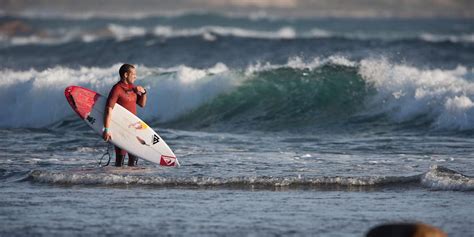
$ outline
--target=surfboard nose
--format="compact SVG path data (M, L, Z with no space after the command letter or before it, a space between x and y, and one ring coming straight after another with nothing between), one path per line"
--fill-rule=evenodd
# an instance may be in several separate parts
M71 94L73 90L76 86L69 86L67 87L66 87L64 92L66 97Z
M67 100L71 107L75 110L77 109L77 107L75 103L74 99L72 95L72 92L75 86L69 86L65 88L64 94Z
M93 106L97 99L100 95L93 91L79 86L70 86L65 89L65 96L70 105L75 112L84 120L90 112Z
M70 99L73 99L73 92L75 88L78 88L78 86L77 86L71 85L73 86L69 86L65 88L64 93L65 96L68 100L70 102ZM72 107L73 105L71 103L70 103L71 105Z

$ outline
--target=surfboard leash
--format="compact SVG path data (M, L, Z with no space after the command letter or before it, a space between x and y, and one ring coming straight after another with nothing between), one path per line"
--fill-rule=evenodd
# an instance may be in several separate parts
M107 149L105 153L104 153L100 159L98 166L100 167L104 167L109 165L111 160L111 155L110 151L112 146L111 143L107 143L107 148L105 149ZM102 160L105 156L108 156L108 160L107 164L106 164L103 166L101 166Z

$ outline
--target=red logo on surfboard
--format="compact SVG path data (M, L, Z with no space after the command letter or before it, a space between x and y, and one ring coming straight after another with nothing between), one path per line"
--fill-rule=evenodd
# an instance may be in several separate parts
M163 166L176 166L176 157L162 155L160 161L160 165Z

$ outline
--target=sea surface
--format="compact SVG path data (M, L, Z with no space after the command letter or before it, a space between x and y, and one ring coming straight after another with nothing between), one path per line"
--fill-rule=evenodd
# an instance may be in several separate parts
M453 237L474 236L474 21L469 19L325 18L295 18L240 16L210 13L185 13L173 15L125 18L92 16L81 18L65 16L0 15L0 236L143 236L364 236L370 228L383 223L402 222L422 222L439 227ZM84 86L105 95L118 79L118 69L123 62L137 65L137 83L148 90L148 105L139 111L139 116L155 129L174 151L181 163L179 168L162 167L140 159L137 169L105 167L111 148L73 113L64 96L64 89L70 85Z

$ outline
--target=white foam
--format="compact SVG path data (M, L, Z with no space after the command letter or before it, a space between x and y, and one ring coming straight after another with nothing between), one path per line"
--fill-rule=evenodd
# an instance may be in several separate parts
M38 33L25 36L12 36L0 35L0 41L12 45L45 44L47 45L67 43L75 40L89 43L106 38L114 38L119 41L143 36L147 34L162 38L193 37L195 36L200 37L207 41L215 41L219 36L224 37L230 36L244 38L269 39L273 40L282 39L309 38L326 38L332 34L323 30L314 29L308 33L304 32L297 32L292 26L283 26L277 29L271 30L260 30L247 28L212 25L203 26L191 28L182 28L164 25L160 25L152 27L131 26L111 23L102 29L97 29L93 30L89 29L73 28L70 29L66 28L50 29L46 32Z
M44 37L37 35L32 35L30 36L24 36L4 37L5 38L1 41L7 41L10 43L9 44L18 46L21 45L38 44L51 45L65 43L70 41L75 38L71 35L66 35L55 37Z
M459 66L451 70L431 69L421 69L411 66L406 65L392 64L383 58L376 60L361 60L360 65L359 72L364 79L377 90L377 94L369 103L368 108L372 108L372 112L387 114L394 122L405 122L416 118L423 117L432 122L432 126L437 129L459 129L461 130L474 128L474 110L472 105L472 101L474 97L474 84L471 80L472 75L472 71L463 66Z
M79 69L56 67L41 71L32 69L24 71L15 71L7 69L0 71L0 108L0 127L43 127L62 120L74 113L67 103L64 94L64 89L70 85L77 85L86 87L99 92L103 95L107 95L112 85L118 81L118 70L120 63L107 68L83 67ZM159 118L161 122L173 118L207 101L217 95L225 92L236 86L243 77L232 72L221 62L212 67L205 69L191 68L183 65L171 68L150 68L138 66L138 78L135 84L145 86L149 92L146 110L138 110L143 119Z
M292 39L297 37L297 32L291 27L287 26L279 29L275 31L264 31L247 29L235 27L211 26L204 26L196 28L176 28L169 26L156 26L153 31L154 35L161 37L171 38L176 37L202 36L209 39L214 39L213 35L226 36L230 36L246 38L252 38L275 39Z
M235 27L213 26L203 26L195 28L177 28L170 26L166 26L160 25L153 28L149 28L137 26L128 26L117 24L110 24L104 29L100 29L93 31L85 29L61 29L51 30L46 36L33 34L28 36L6 36L0 35L0 42L5 42L11 45L46 44L60 44L70 42L76 40L80 40L85 43L90 43L105 38L114 38L119 41L143 36L148 34L163 38L191 37L195 36L199 36L208 41L215 41L218 36L229 36L247 38L272 39L291 39L299 37L296 31L291 27L283 27L274 31L268 30L269 31L255 30Z
M328 38L334 36L334 34L326 30L321 29L317 28L313 28L307 36L311 38Z
M434 165L434 166L430 167L430 171L423 175L421 181L423 185L431 189L438 190L466 191L474 191L474 178L465 176L465 175L456 172L445 168Z
M349 67L353 67L357 66L357 63L350 60L345 57L337 55L333 55L335 56L331 56L326 60L332 64L337 65Z
M434 34L428 33L423 33L418 37L422 40L430 42L441 42L462 43L474 43L474 33L469 34L451 35Z
M353 67L359 64L346 58L338 55L334 55L329 57L325 58L316 57L310 60L305 60L300 57L293 57L289 58L286 64L272 64L267 62L265 63L258 62L255 64L248 65L245 71L246 75L250 75L257 72L266 71L281 68L306 69L311 70L328 64L344 66Z
M116 37L116 39L120 41L126 39L134 37L144 36L147 32L147 31L144 27L132 26L123 26L116 24L109 24L107 29ZM85 40L89 40L91 39L87 39Z
M230 177L205 177L201 176L183 177L161 176L156 173L148 173L144 175L141 171L138 175L132 171L114 169L114 168L92 169L61 171L43 171L37 170L30 173L28 177L37 182L57 184L86 185L126 185L131 184L165 186L180 186L184 187L189 186L214 187L240 187L244 188L263 187L275 188L276 187L301 187L305 188L316 187L344 187L348 188L355 187L366 187L390 185L400 185L411 182L419 182L420 176L396 177L305 177L301 175L288 177L258 177L254 176Z
M85 32L81 29L72 27L73 28L62 28L43 30L35 32L25 35L2 35L0 32L0 41L6 45L15 45L13 46L24 45L36 44L43 45L53 45L71 42L71 41L81 39L84 35L91 34L93 35L93 33ZM96 39L99 35L95 36Z
M158 118L162 121L167 121L187 112L210 100L219 94L224 93L237 86L244 78L235 72L229 71L224 64L218 64L208 69L197 69L184 66L177 67L175 72L167 75L159 76L154 80L150 78L145 78L144 83L148 84L149 88L156 93L156 101L152 102L155 106L148 107L143 114L146 119Z
M90 27L51 28L29 35L19 35L9 36L0 34L0 41L12 45L45 44L60 44L78 40L87 43L106 38L114 38L119 41L146 35L153 35L162 38L193 37L194 36L201 37L207 41L215 41L219 36L224 37L232 36L233 37L276 40L283 39L313 39L339 37L347 39L366 40L392 40L415 39L430 42L474 43L474 33L444 34L424 33L418 34L408 34L403 32L388 34L383 34L371 32L336 32L326 29L319 28L301 29L297 30L292 24L281 25L277 28L267 29L259 29L252 26L240 26L204 25L192 27L180 27L168 25L157 25L153 27L122 24L115 23L111 23L102 28L91 29ZM83 19L88 19L90 16L85 15Z

